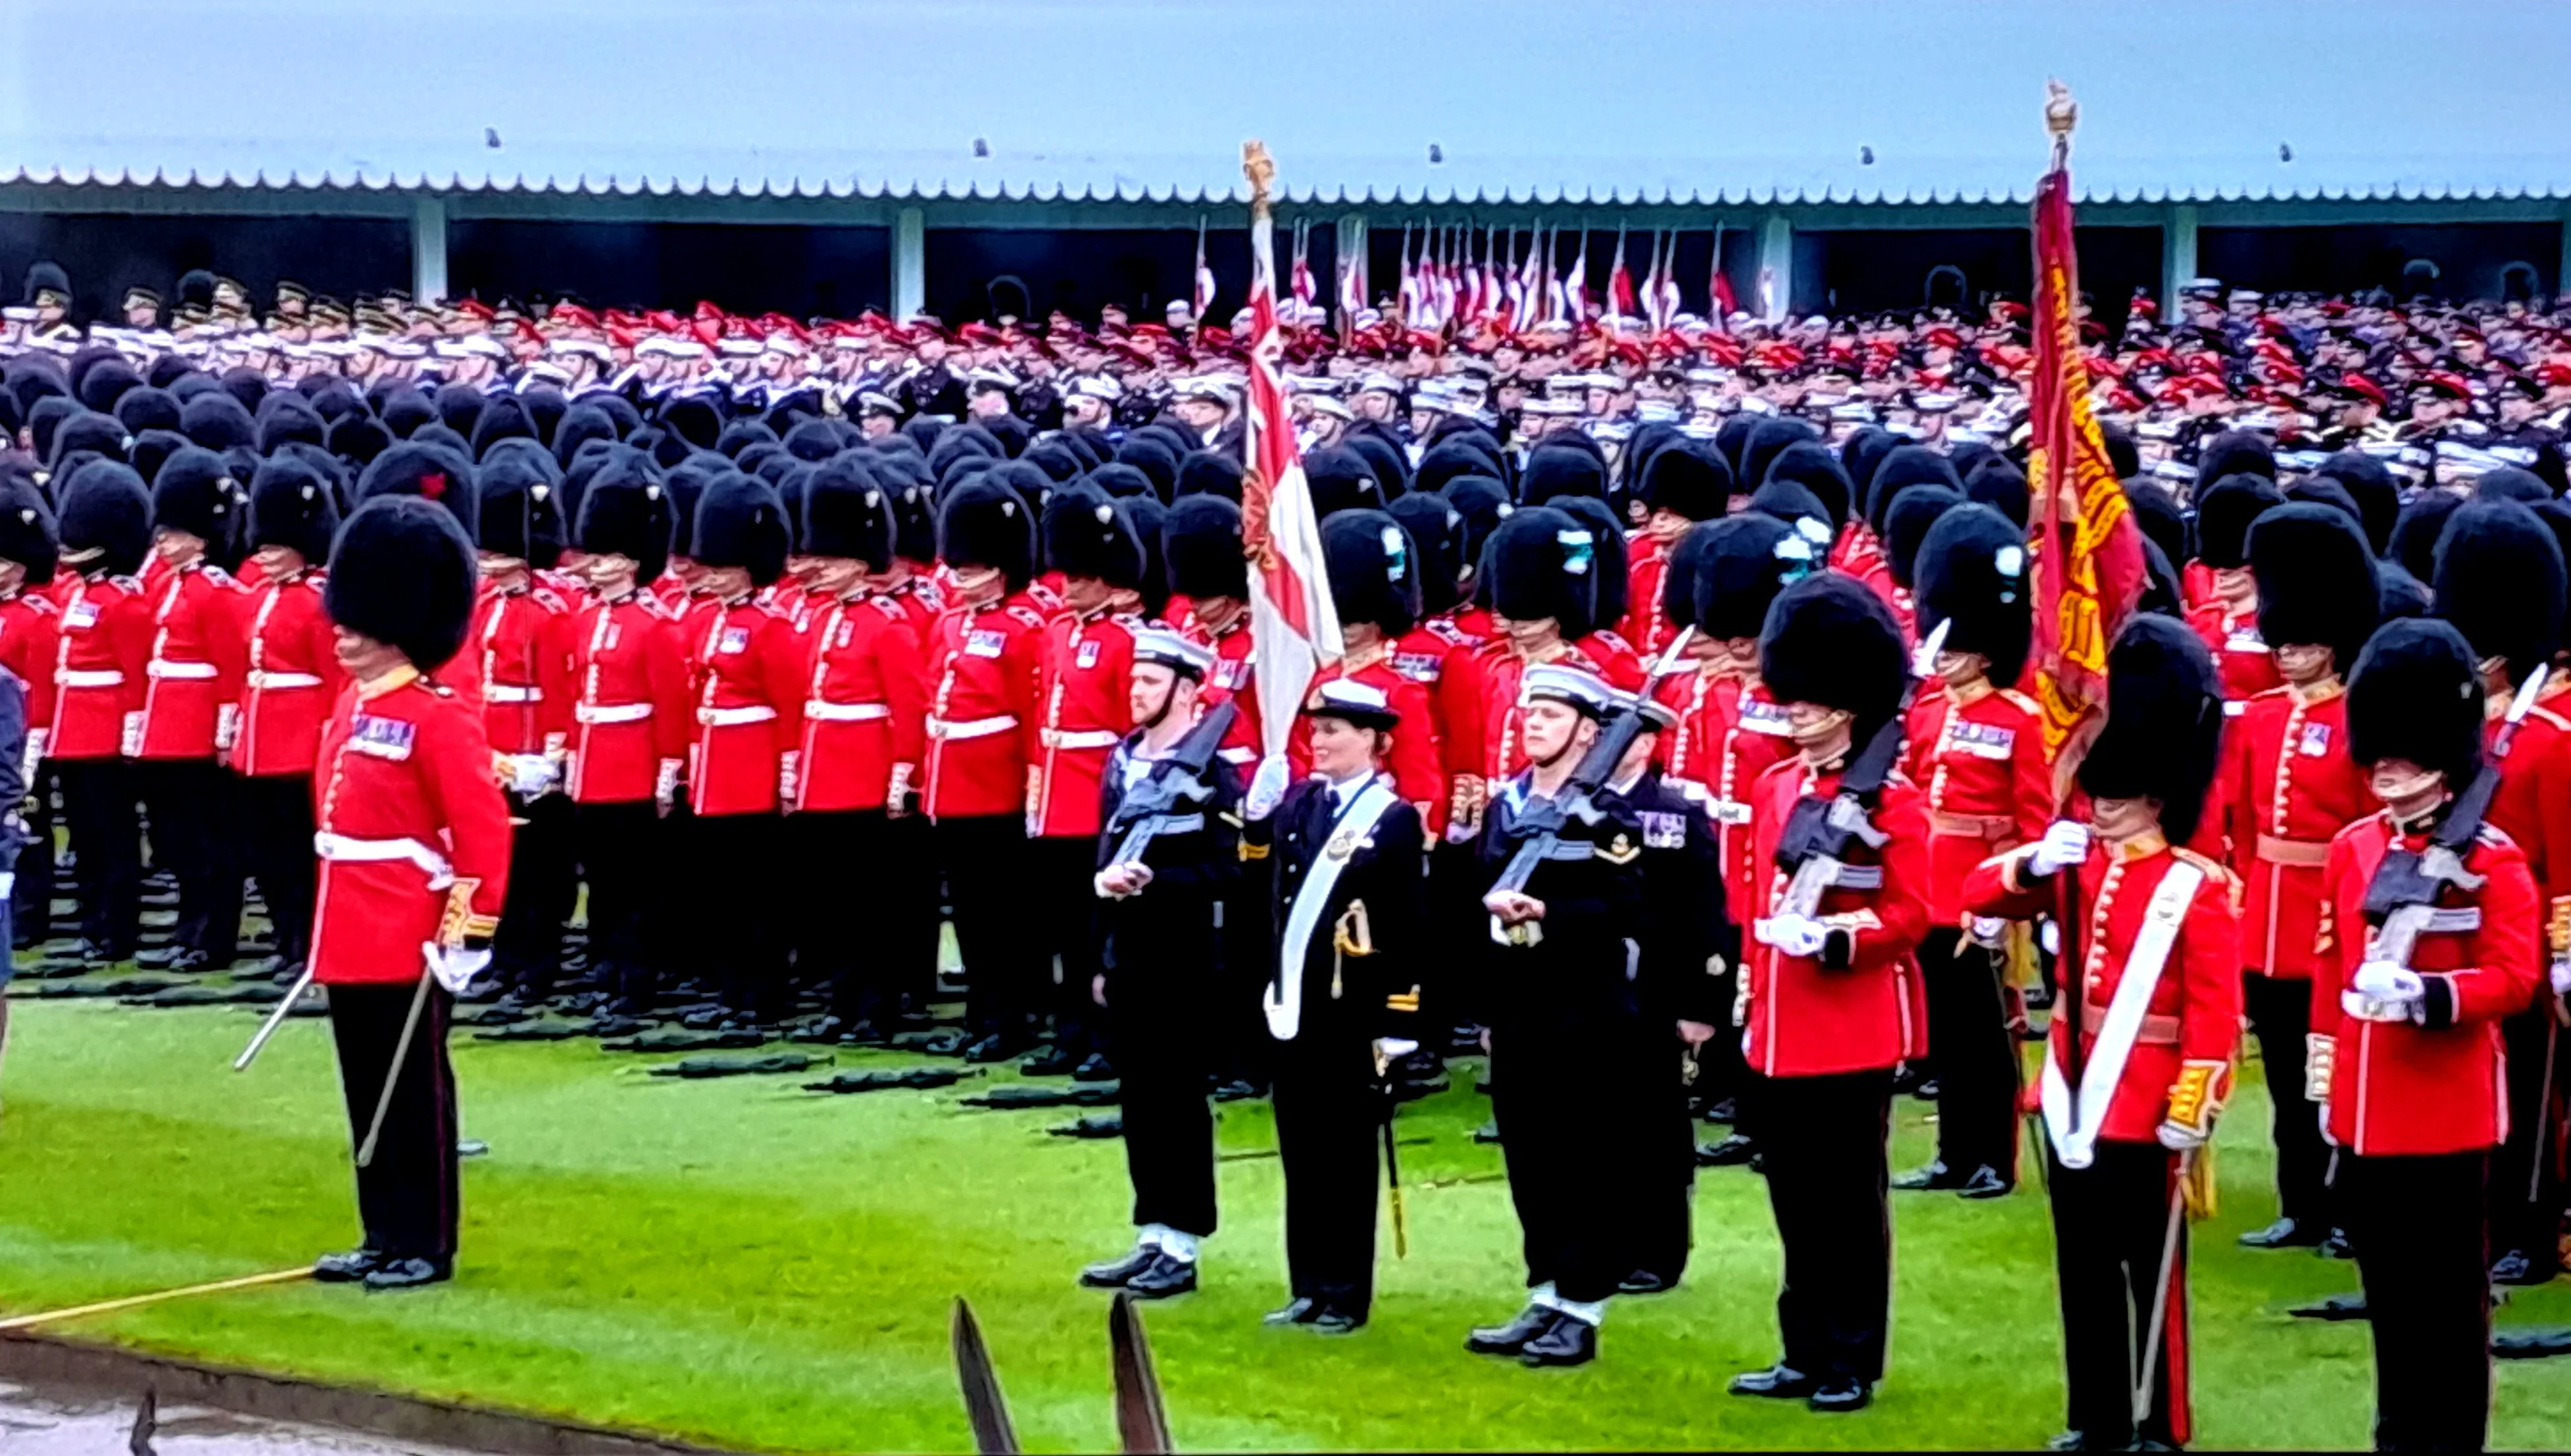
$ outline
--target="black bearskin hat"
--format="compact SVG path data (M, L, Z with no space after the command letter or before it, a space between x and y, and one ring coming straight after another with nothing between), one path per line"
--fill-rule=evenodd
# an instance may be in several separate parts
M1483 566L1488 605L1498 616L1513 621L1555 620L1564 640L1576 640L1593 632L1599 543L1593 529L1560 508L1533 505L1513 513L1499 524L1485 544ZM1620 551L1621 540L1605 548Z
M0 561L17 563L25 569L26 584L33 588L50 581L56 572L60 549L55 518L37 488L24 476L0 476Z
M1387 498L1373 468L1355 450L1339 446L1315 450L1305 461L1305 474L1316 518L1325 521L1332 515L1343 510L1381 510Z
M1200 449L1189 454L1180 462L1175 485L1175 497L1207 493L1222 495L1238 504L1244 494L1244 469L1241 461L1230 454Z
M2205 444L2200 451L2197 478L2200 495L2213 484L2235 475L2254 475L2275 482L2277 471L2273 450L2265 437L2251 431L2235 430L2219 434Z
M2032 616L2025 532L1991 507L1967 504L1946 512L1927 533L1917 554L1915 584L1919 627L1923 640L1939 621L1949 624L1945 649L1979 654L1987 659L1989 681L2001 687L2013 686L2022 674L2031 642Z
M1695 619L1702 634L1719 642L1760 637L1770 608L1782 590L1821 567L1821 548L1793 527L1765 514L1744 512L1706 526L1709 545L1694 582Z
M122 424L111 416L79 410L63 420L54 429L48 462L56 470L73 452L87 450L109 459L125 460L130 441Z
M782 575L791 540L784 505L776 490L763 482L736 472L720 476L709 483L697 506L691 556L700 563L712 568L746 567L755 586L768 587Z
M1731 492L1731 475L1709 448L1681 442L1659 451L1644 469L1638 497L1653 511L1666 511L1693 521L1706 521L1725 514Z
M952 488L940 508L940 556L950 568L984 567L1000 571L1012 591L1023 588L1035 573L1036 529L1028 503L1008 486L978 478Z
M647 585L664 574L672 548L674 507L669 494L649 456L638 451L620 450L595 472L581 496L575 538L580 549L587 554L620 556L637 562L637 580Z
M2443 491L2427 491L2413 498L2400 509L2385 555L2423 584L2434 577L2437 545L2449 517L2464 504L2459 496Z
M257 426L248 408L230 394L219 390L208 390L188 397L182 406L182 430L193 442L206 448L219 451L235 447L256 447Z
M340 520L335 497L330 484L314 466L290 456L281 456L262 462L253 477L246 543L252 551L271 545L293 549L310 567L325 564Z
M1819 432L1807 421L1788 416L1770 415L1757 418L1743 441L1736 475L1753 490L1769 478L1775 461L1796 444L1819 441Z
M2197 497L2196 545L2199 559L2208 567L2220 570L2240 569L2247 565L2247 539L2251 526L2263 513L2284 503L2285 497L2272 478L2256 474L2234 474L2216 480Z
M2121 482L2131 513L2144 537L2158 546L2172 563L2190 559L2189 528L2186 516L2169 492L2151 480L2131 480Z
M1549 438L1530 453L1519 478L1518 499L1527 506L1544 505L1559 497L1581 495L1604 497L1607 481L1605 466L1595 453L1572 446L1569 442L1555 443Z
M1854 487L1841 463L1820 442L1804 439L1789 444L1771 460L1761 485L1777 481L1791 481L1806 489L1822 507L1834 535L1845 525Z
M1083 483L1057 487L1043 509L1042 526L1046 566L1069 577L1096 578L1114 588L1134 590L1141 586L1146 555L1142 541L1135 535L1130 518L1116 511L1113 499L1096 486Z
M1630 591L1630 562L1626 538L1615 511L1603 498L1580 496L1559 499L1554 508L1571 516L1590 531L1597 546L1594 566L1589 632L1618 628L1628 614Z
M844 453L823 463L814 471L804 494L801 538L804 551L811 556L862 561L870 572L887 572L893 564L895 537L893 503L885 489L856 456Z
M220 553L234 535L238 487L222 455L192 446L175 452L166 459L153 481L153 526L192 534Z
M2360 653L2348 681L2346 720L2349 756L2368 769L2385 758L2399 758L2445 774L2449 788L2459 792L2479 768L2485 723L2483 680L2476 664L2476 650L2452 624L2433 617L2391 621L2378 630Z
M2387 467L2380 461L2358 450L2342 450L2327 457L2313 473L2316 477L2336 480L2349 494L2357 506L2371 550L2380 557L2388 550L2400 508L2398 489Z
M2561 642L2566 600L2565 562L2552 530L2526 506L2512 502L2474 500L2451 515L2438 543L2432 585L2435 615L2455 625L2480 659L2504 658L2509 683L2520 684L2533 669L2549 662Z
M1441 495L1415 490L1388 504L1387 511L1407 532L1417 553L1422 615L1440 615L1454 611L1463 600L1469 574L1460 546L1465 523L1460 512Z
M143 482L130 466L103 459L81 467L62 488L58 530L64 562L85 575L103 572L116 577L136 574L151 546L151 499Z
M477 469L479 548L523 561L538 570L552 569L559 561L565 542L562 502L550 455L538 449L494 449Z
M1416 624L1421 601L1418 555L1407 533L1393 516L1382 511L1345 511L1322 522L1320 536L1328 582L1340 624L1369 623L1379 627L1387 638L1399 638Z
M2221 680L2210 652L2196 632L2180 620L2157 614L2139 614L2130 620L2108 654L2108 715L2104 726L2078 770L2078 783L2094 797L2158 799L2162 831L2172 843L2184 843L2194 836L2220 760L2220 744L2225 721Z
M1893 500L1904 490L1923 485L1941 485L1962 494L1963 481L1951 460L1931 447L1908 443L1889 451L1873 474L1866 501L1865 518L1869 527L1880 537Z
M1888 573L1896 586L1905 590L1913 588L1919 549L1933 527L1946 513L1965 504L1962 493L1939 486L1920 485L1903 491L1893 502L1883 522L1881 545Z
M1680 536L1670 549L1661 584L1660 611L1674 631L1697 626L1697 583L1715 546L1715 531L1720 521L1698 522Z
M1164 555L1164 534L1169 508L1148 491L1142 494L1113 499L1114 508L1143 547L1144 559L1143 572L1137 589L1145 619L1164 619L1169 598L1168 571Z
M1908 655L1897 624L1881 598L1854 577L1824 572L1800 581L1782 591L1771 605L1760 639L1761 675L1770 694L1779 704L1807 703L1850 713L1854 742L1860 746L1897 714L1909 675Z
M393 494L418 496L435 502L454 515L470 541L478 534L479 498L470 465L458 456L425 443L409 441L390 447L374 459L358 478L354 497L361 503L380 495Z
M2335 506L2294 501L2261 515L2248 536L2248 557L2258 585L2260 637L2272 647L2323 644L2332 650L2336 672L2345 674L2375 627L2378 614L2378 583L2373 558L2358 523Z
M420 498L397 494L368 500L351 514L338 534L324 588L324 609L335 625L396 648L421 672L432 672L456 656L464 641L479 582L474 547L452 514Z
M1191 496L1171 503L1163 530L1163 551L1170 593L1193 601L1220 597L1240 599L1248 597L1247 560L1244 554L1242 513L1237 505L1220 495Z

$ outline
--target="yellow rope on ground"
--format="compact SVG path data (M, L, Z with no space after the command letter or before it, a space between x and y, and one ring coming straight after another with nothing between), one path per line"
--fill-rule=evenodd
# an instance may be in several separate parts
M0 1319L0 1333L81 1317L114 1312L179 1298L288 1282L310 1277L313 1269L308 1265L164 1290Z

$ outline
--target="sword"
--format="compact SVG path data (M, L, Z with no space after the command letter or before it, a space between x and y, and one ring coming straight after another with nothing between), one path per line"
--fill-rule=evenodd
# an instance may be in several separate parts
M1376 1054L1378 1083L1383 1099L1383 1115L1379 1128L1384 1160L1394 1247L1397 1258L1406 1258L1408 1242L1406 1196L1399 1174L1395 1122L1398 1104L1389 1070L1391 1060L1384 1056L1378 1041Z
M355 1166L360 1169L370 1168L393 1096L434 979L430 972L423 971L395 1048L367 1134L356 1152Z
M2138 1434L2151 1412L2171 1287L2185 1215L2186 1184L2198 1152L2194 1148L2180 1154L2172 1191L2151 1314L2143 1350L2139 1378L2133 1396L2133 1423Z
M1109 1318L1117 1422L1123 1452L1162 1456L1174 1450L1164 1399L1148 1343L1133 1295L1120 1289L1111 1304Z
M956 1297L951 1324L951 1346L976 1451L986 1456L1012 1456L1020 1450L1000 1387L976 1318L966 1298Z
M313 982L314 971L307 957L304 970L265 1019L244 1051L232 1065L235 1072L246 1071L266 1043L280 1027L293 1008Z

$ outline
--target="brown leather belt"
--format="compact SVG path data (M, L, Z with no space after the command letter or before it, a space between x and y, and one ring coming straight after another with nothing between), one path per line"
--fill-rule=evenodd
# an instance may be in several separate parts
M2008 816L1963 815L1941 812L1931 812L1928 817L1931 834L1972 838L1989 842L1997 842L2017 837L2016 821Z
M2262 833L2257 836L2255 850L2258 859L2275 864L2292 866L2320 867L2325 864L2329 845L2327 840L2319 841L2288 839Z
M2136 1038L2136 1045L2177 1045L2180 1041L2181 1022L2177 1016L2146 1013ZM2085 1033L2094 1036L2102 1031L2107 1015L2108 1007L2092 1002L2082 1007L2082 1022Z

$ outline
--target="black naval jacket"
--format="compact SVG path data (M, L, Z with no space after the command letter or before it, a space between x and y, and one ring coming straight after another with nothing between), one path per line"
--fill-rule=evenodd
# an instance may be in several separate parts
M1323 1037L1421 1039L1419 1012L1426 852L1423 829L1415 806L1398 800L1378 818L1370 832L1339 845L1333 826L1340 808L1324 779L1306 778L1289 786L1272 815L1246 824L1241 853L1246 860L1270 860L1265 933L1267 951L1259 967L1264 976L1277 975L1286 923L1311 867L1335 846L1344 848L1344 862L1307 942L1302 965L1286 971L1303 976L1298 1043L1315 1044Z
M1573 1027L1634 1018L1641 1012L1640 947L1646 922L1645 827L1637 808L1610 793L1595 798L1589 816L1567 819L1552 854L1537 865L1523 892L1545 904L1545 918L1529 923L1527 943L1490 944L1484 1021L1492 1026L1548 1027L1547 1040ZM1507 781L1492 797L1476 847L1477 885L1487 891L1503 874L1527 831L1522 824L1532 771Z
M1645 1015L1658 1019L1695 1021L1722 1028L1731 1024L1732 1002L1721 975L1737 960L1738 932L1728 924L1719 856L1708 816L1665 779L1657 768L1648 769L1630 784L1609 791L1633 810L1641 825L1644 903L1638 976Z
M1180 823L1161 830L1144 849L1143 861L1153 873L1152 881L1137 896L1100 900L1101 961L1114 988L1117 975L1170 976L1183 972L1207 977L1199 990L1215 995L1214 975L1224 966L1224 906L1240 877L1240 779L1233 765L1217 757L1197 785ZM1141 734L1139 729L1112 750L1102 780L1102 829L1096 859L1100 870L1110 865L1125 835L1117 819Z

